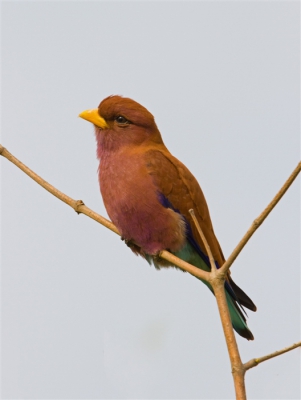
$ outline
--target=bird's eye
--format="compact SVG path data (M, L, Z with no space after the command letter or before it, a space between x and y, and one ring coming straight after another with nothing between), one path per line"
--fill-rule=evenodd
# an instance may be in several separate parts
M121 116L117 116L115 119L115 121L119 124L128 124L130 123L125 117Z

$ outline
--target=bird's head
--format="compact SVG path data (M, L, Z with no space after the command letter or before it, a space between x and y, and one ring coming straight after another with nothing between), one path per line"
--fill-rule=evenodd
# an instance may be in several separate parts
M144 143L151 142L159 144L163 144L161 136L154 119L153 115L143 106L131 99L115 95L116 96L109 96L100 103L97 109L86 110L79 114L80 117L94 124L97 143L98 143L99 153L106 151L113 151L119 149L124 146L138 146Z

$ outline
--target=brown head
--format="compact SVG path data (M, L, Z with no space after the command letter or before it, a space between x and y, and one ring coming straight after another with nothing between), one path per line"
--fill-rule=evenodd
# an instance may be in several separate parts
M154 119L153 115L143 106L131 99L116 95L110 96L105 99L99 104L98 109L87 110L78 115L82 118L94 124L99 153L99 157L104 152L117 150L124 146L138 146L143 143L152 142L158 144L163 144L161 136Z

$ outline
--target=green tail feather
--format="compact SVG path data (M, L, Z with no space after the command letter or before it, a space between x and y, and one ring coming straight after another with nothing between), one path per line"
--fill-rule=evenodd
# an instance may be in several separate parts
M246 320L239 307L236 301L232 298L230 294L226 291L227 302L230 314L233 327L237 333L248 340L253 340L254 338L252 333L249 329L246 323ZM178 257L190 263L203 270L208 271L210 270L208 266L205 262L192 247L188 242L184 248L175 254ZM202 281L211 291L213 294L213 291L209 283Z
M236 332L240 335L248 340L254 340L253 334L252 333L247 326L245 318L235 302L227 292L226 293L227 303L229 310L231 318L232 325Z

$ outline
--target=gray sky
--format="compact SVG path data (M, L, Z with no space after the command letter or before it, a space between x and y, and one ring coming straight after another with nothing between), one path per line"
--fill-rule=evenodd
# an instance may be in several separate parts
M255 218L269 202L295 167L300 157L299 137L300 121L300 2L226 2L71 2L7 2L1 2L2 45L2 144L18 158L56 187L100 213L106 215L98 187L93 126L76 117L82 110L95 107L109 94L122 94L141 103L153 113L167 147L177 157L186 164L201 184L208 202L216 234L227 257ZM129 399L133 398L174 399L231 399L234 394L230 367L214 298L204 285L189 275L171 269L158 272L144 261L134 256L118 237L93 221L76 213L40 187L6 160L1 160L2 306L2 398L45 399ZM243 362L300 341L300 183L299 179L248 244L233 266L231 275L259 307L257 313L249 312L248 323L255 337L254 343L237 337ZM249 399L300 399L300 352L296 350L248 371L246 382Z

